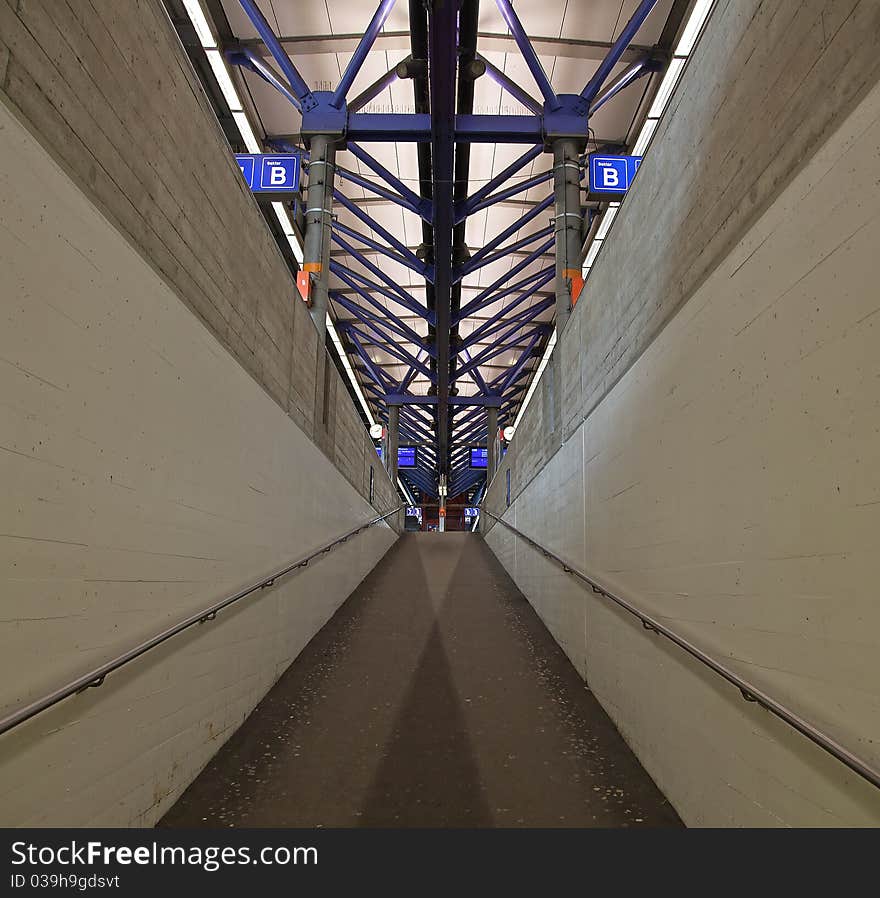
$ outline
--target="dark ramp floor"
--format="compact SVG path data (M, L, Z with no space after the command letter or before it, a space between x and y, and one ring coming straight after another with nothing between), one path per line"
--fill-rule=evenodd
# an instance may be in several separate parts
M406 533L310 644L158 825L168 827L267 826L290 827L339 826L403 827L408 826L679 826L680 821L481 537L466 533Z

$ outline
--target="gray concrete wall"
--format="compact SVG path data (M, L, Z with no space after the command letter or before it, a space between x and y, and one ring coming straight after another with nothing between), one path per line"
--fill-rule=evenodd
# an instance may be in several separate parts
M324 419L324 350L255 202L247 191L158 0L129 3L25 3L0 3L0 250L3 278L0 312L0 568L3 578L0 618L0 715L39 696L169 625L397 504L397 497L334 365L329 365ZM380 524L325 557L109 678L102 689L88 691L0 739L0 825L151 825L167 808L397 537L393 529ZM371 466L375 477L373 503L368 502Z
M722 3L682 83L560 344L567 410L562 437L539 439L544 407L530 408L489 492L488 507L723 660L870 762L880 767L878 681L877 535L880 380L875 251L880 242L880 91L874 42L880 26L880 4ZM876 791L668 644L581 587L497 524L486 537L684 820L692 825L878 825L880 800ZM512 469L513 506L505 508L506 468Z
M62 167L141 253L252 376L307 434L312 432L315 403L315 373L320 353L314 328L275 245L244 182L160 0L119 3L115 0L26 0L0 4L0 91Z
M822 143L880 77L880 56L876 52L876 37L880 30L880 4L873 0L718 0L711 22L692 57L613 229L613 238L602 251L556 351L562 372L562 434L554 433L547 398L538 392L508 453L514 493L522 489L640 355L692 293L720 263ZM658 222L646 235L644 221Z

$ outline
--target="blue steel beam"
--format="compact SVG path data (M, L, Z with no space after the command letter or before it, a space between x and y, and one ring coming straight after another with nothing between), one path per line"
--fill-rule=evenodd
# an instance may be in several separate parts
M401 353L406 357L402 360L404 365L415 365L421 373L428 370L420 360L421 350L418 356L415 356L402 346L394 342L396 338L395 334L388 331L394 331L396 327L407 327L403 322L395 321L389 316L379 318L367 310L360 308L357 316L358 320L370 328L375 333L365 335L367 340L384 349L386 343L389 343L395 347L395 351ZM342 319L341 324L351 323L350 319ZM391 377L391 382L396 385L396 380ZM416 335L418 340L423 339Z
M330 294L331 299L366 324L379 323L394 331L400 336L409 341L420 344L422 339L420 335L402 321L393 316L389 316L386 309L370 297L370 301L383 317L378 317L373 311L353 302L338 291L331 289Z
M411 432L421 440L433 444L434 437L430 430L426 429L426 422L408 413L409 410L403 405L401 408L401 415L402 419ZM431 453L433 458L433 450Z
M540 215L553 204L554 199L551 195L534 207L502 231L486 244L468 261L459 266L460 277L464 276L482 266L487 255L502 244L506 240ZM509 246L505 252L514 251ZM534 239L534 235L529 235L530 239ZM548 233L553 233L551 227ZM547 236L547 230L543 236Z
M590 108L590 116L626 87L641 77L660 71L665 67L660 60L646 57L634 62L622 73L599 95L595 99Z
M380 314L389 315L389 310L380 303L356 281L348 276L349 269L337 262L331 261L331 272L341 279L350 289L370 305L380 310ZM370 290L384 296L390 301L402 304L401 300L393 294L383 290L379 285L368 284ZM336 295L347 297L343 290L333 290ZM424 318L424 309L421 309L420 316ZM368 281L364 277L362 281Z
M482 396L450 396L447 403L451 406L465 406L500 407L503 401L502 396L492 395ZM434 396L419 396L407 394L387 394L385 398L388 404L393 404L417 406L422 405L438 405L438 398Z
M541 339L543 335L541 332L534 335L516 363L512 366L508 374L503 377L499 391L502 394L517 378L531 358L534 357L534 350L537 344Z
M493 295L496 289L526 268L543 255L555 244L555 236L550 238L516 265L512 267L470 301L465 308L479 307L480 303ZM463 308L459 315L459 320L467 315ZM488 304L497 300L499 296L495 296Z
M368 236L344 224L337 219L333 223L332 227L338 232L358 241L378 253L393 261L398 263L422 276L425 275L425 265L416 259L416 265L407 257L403 256Z
M357 112L378 96L387 88L398 80L397 66L395 66L370 85L356 97L347 103L348 112ZM411 60L412 56L408 56L399 64L404 64Z
M553 110L559 108L560 103L541 64L539 59L517 15L513 9L510 0L496 0L497 5L522 55L544 98L546 108Z
M360 273L353 270L335 260L331 260L330 267L331 272L341 279L348 287L370 302L370 298L366 292L365 288L380 295L410 311L416 316L430 322L430 313L423 307L418 305L414 298L405 299L376 283ZM341 239L334 238L334 242L348 249L348 245Z
M422 492L431 497L436 497L438 491L436 483L426 474L416 469L399 469L398 473L406 478Z
M458 3L454 0L433 0L428 10L428 56L431 114L431 155L434 214L434 283L436 304L437 392L437 457L438 473L442 475L448 471L449 426L450 330L452 275L453 181L455 129L455 93L458 38Z
M480 54L478 52L475 57L486 65L486 72L495 83L517 100L534 114L543 115L543 107L541 103L530 95L526 90Z
M473 206L467 214L471 214L513 197L520 193L525 192L534 187L551 180L553 176L552 170L534 176L524 181L518 182L505 190L492 194Z
M483 249L464 265L468 270L461 275L463 277L475 270L495 263L550 235L553 231L553 226L549 225L545 228L528 235L488 256L481 256ZM476 260L476 264L472 264Z
M349 113L346 133L347 139L358 143L369 142L430 142L431 132L431 118L429 114L411 113Z
M358 185L380 197L388 200L416 214L422 215L419 208L406 197L397 194L390 190L355 172L350 171L340 166L336 166L336 174L342 178Z
M330 103L335 109L341 109L344 105L349 90L354 81L385 22L396 0L382 0L372 18L364 34L358 44L332 96Z
M471 370L470 375L473 381L483 394L488 394L489 390L478 368ZM461 351L462 351L466 360L471 362L471 356L467 349L462 347Z
M239 0L240 4L281 69L291 88L299 101L301 109L305 112L314 109L318 104L316 99L275 35L257 4L256 0Z
M276 74L272 68L266 64L265 60L249 48L228 50L224 56L230 64L251 70L262 78L284 96L299 112L303 111L300 102L288 84Z
M433 441L433 434L425 435L424 429L414 426L411 421L404 420L400 422L401 432L406 431L408 440L416 445L422 446L423 450L422 454L427 458L427 461L432 463L434 459L433 455L427 456L428 446L428 440Z
M409 388L417 373L416 369L414 367L410 366L409 370L402 380L398 385L396 392L399 393L405 393ZM421 361L421 352L418 357Z
M539 280L543 279L543 283L535 286L529 295L548 282L547 275L555 276L555 266L549 266L525 277L504 290L490 296L484 290L462 308L456 318L458 322L508 296Z
M514 116L462 114L453 117L453 132L455 141L467 143L496 143L529 144L543 147L544 134L542 117L527 115ZM384 142L398 143L405 142L428 143L431 139L431 116L417 113L349 113L347 117L346 138L357 143Z
M460 347L466 351L470 346L483 341L509 325L516 323L522 326L526 324L548 309L555 305L555 298L551 297L533 305L512 317L508 317L511 309L520 302L519 301L506 308L488 320L482 327L477 329L469 335L466 341Z
M455 374L460 377L476 366L484 364L512 347L505 341L523 327L517 323L499 340L478 354L468 363L460 367ZM525 333L519 339L529 337L535 332L546 333L550 328L550 324L538 324Z
M455 224L463 221L471 212L474 206L511 178L515 174L543 153L543 146L535 146L528 150L516 160L491 179L481 188L461 203L456 205L455 212Z
M588 114L589 108L598 94L603 84L657 3L657 0L642 0L592 77L585 86L580 95L586 103L582 114Z
M378 277L387 287L382 286L364 275L345 266L338 262L331 260L330 270L347 283L351 282L345 278L353 278L367 287L410 311L432 324L432 314L422 306L409 294L389 278L376 266L371 263L338 234L333 234L332 238L334 242L355 258L372 274Z
M339 328L345 332L349 340L355 348L357 354L361 359L365 366L367 372L372 379L380 388L386 386L386 382L391 380L370 358L368 354L358 339L353 328L348 327L342 322L337 322Z
M529 115L486 115L462 114L455 117L455 139L460 142L475 143L493 143L534 144L543 146L544 138L544 123L541 117Z
M448 491L450 496L456 496L464 492L476 483L485 478L486 472L481 469L468 469L457 472Z
M385 239L389 245L409 261L406 265L433 283L433 273L430 266L419 260L415 254L374 219L338 190L334 190L333 195L336 200L364 224Z
M417 194L373 157L355 143L349 143L348 149L355 157L389 185L394 190L420 210L419 214L427 221L431 222L431 203Z
M349 334L354 333L366 342L371 343L388 354L398 359L405 364L413 365L426 377L434 383L436 376L427 368L416 360L409 352L398 345L382 341L358 329L350 320L338 322L339 327ZM389 386L397 384L388 376ZM389 404L400 404L391 401Z

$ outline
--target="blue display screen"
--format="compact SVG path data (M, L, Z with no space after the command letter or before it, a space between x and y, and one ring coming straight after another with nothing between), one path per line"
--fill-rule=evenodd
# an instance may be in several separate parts
M412 468L416 467L416 447L398 447L398 468ZM380 459L383 458L383 447L380 445L375 448Z
M412 468L416 467L416 447L398 447L398 468Z
M473 518L479 516L479 507L464 507L464 518Z
M487 456L488 450L485 448L472 448L470 451L470 468L487 468L488 461Z

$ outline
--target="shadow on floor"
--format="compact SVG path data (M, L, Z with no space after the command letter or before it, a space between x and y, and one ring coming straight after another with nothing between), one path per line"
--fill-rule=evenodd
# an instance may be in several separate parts
M158 825L167 827L232 826L677 826L680 821L481 537L466 533L409 533L398 542L295 661L244 724L223 747Z

